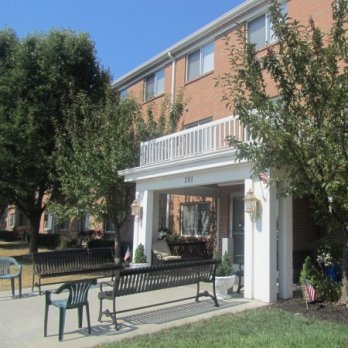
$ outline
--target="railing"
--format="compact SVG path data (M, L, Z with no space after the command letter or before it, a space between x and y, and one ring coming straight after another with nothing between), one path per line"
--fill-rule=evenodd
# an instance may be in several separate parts
M185 158L216 151L226 148L230 146L226 138L232 136L241 141L246 141L248 137L246 130L242 127L238 117L231 116L202 125L188 129L149 141L141 143L141 149L140 166L160 163Z

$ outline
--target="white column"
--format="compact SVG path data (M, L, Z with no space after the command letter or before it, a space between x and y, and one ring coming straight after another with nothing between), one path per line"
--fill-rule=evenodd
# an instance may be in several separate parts
M279 228L278 253L279 261L278 259L279 273L279 297L283 299L293 298L293 291L292 287L293 281L293 204L292 195L285 196L287 197L281 196L279 199L279 222L278 220ZM284 186L283 182L279 187L281 190Z
M254 225L248 213L244 213L244 298L254 299ZM253 183L252 179L246 179L244 183L245 191L245 195L250 189L253 190Z
M154 191L138 191L136 194L136 198L139 202L141 206L141 214L138 218L136 215L134 222L134 227L133 250L133 257L136 248L140 243L144 245L145 253L148 262L152 261L151 260L151 256L152 236L154 225L153 213L154 203Z
M259 198L258 211L258 215L254 225L254 298L266 302L273 302L277 300L277 271L276 267L277 261L277 247L276 224L276 186L269 186L257 180L254 183L254 193Z

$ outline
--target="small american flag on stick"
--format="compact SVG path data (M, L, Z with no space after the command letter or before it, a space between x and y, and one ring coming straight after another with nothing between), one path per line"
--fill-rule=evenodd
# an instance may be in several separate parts
M259 173L259 178L264 184L268 184L270 179L268 175L265 173Z
M131 254L129 246L128 245L126 253L124 257L124 261L126 261L131 258Z
M315 288L310 284L311 283L305 282L305 286L308 296L308 298L310 302L314 302L316 299L316 292Z

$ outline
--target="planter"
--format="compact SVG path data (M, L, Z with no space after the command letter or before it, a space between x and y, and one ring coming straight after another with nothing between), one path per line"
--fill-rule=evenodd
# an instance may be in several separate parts
M237 278L235 274L230 276L220 277L215 277L215 285L217 298L220 300L230 297L228 293L228 290L232 288L236 283Z
M130 264L130 268L141 268L150 267L150 263L146 262L147 263L135 263L131 262Z

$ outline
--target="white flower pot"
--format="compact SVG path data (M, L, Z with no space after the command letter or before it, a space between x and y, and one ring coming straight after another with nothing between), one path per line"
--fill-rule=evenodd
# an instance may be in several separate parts
M147 262L145 263L135 263L131 262L130 264L130 268L140 268L149 267L150 265L151 264Z
M237 279L237 275L230 275L232 276L219 277L215 277L215 285L217 298L220 300L230 297L228 293L228 290L232 288L235 284Z

